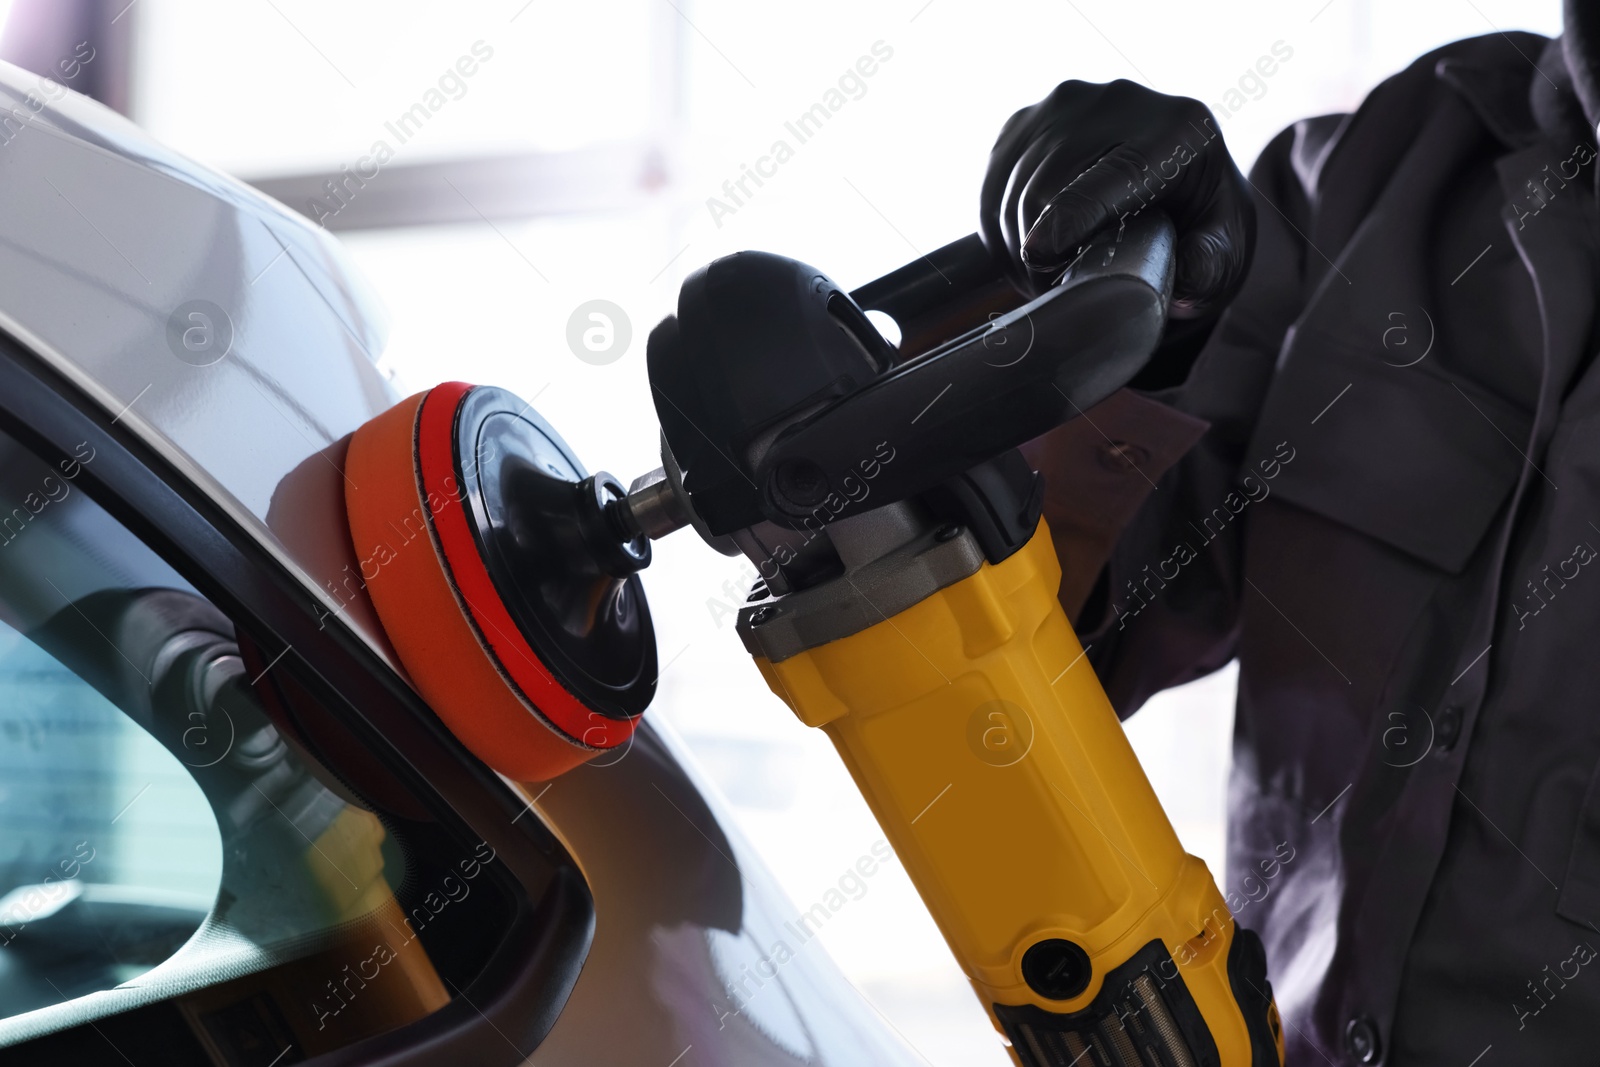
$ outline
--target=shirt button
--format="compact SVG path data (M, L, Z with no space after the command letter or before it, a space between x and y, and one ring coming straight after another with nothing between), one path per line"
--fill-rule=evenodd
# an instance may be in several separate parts
M1439 713L1435 723L1435 737L1437 749L1443 753L1449 752L1455 745L1459 738L1464 716L1464 710L1460 705L1452 704L1443 708Z
M1376 1024L1367 1016L1357 1016L1349 1021L1346 1028L1345 1037L1347 1051L1356 1062L1364 1064L1377 1063L1380 1053L1379 1036Z

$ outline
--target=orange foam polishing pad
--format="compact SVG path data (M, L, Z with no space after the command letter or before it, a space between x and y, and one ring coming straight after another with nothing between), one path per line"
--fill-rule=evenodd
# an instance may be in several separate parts
M458 739L490 767L517 780L548 780L629 739L636 721L603 716L588 708L559 681L517 627L484 565L470 531L455 443L455 412L472 387L461 383L447 383L410 397L355 432L347 456L346 507L361 574L385 629L415 687Z

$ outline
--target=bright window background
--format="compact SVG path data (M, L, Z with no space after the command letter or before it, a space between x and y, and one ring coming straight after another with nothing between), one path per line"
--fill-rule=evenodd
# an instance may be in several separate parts
M659 149L665 171L647 198L611 213L342 234L394 314L394 336L385 361L411 388L453 378L501 384L533 399L589 464L627 479L657 465L655 420L644 375L644 340L694 266L738 249L761 248L804 259L852 287L974 229L976 194L988 149L1003 119L1065 78L1130 78L1211 103L1235 156L1246 166L1275 132L1300 117L1352 108L1373 84L1439 43L1501 29L1558 30L1557 0L1301 0L1028 2L1024 0L764 3L747 0L603 0L583 5L521 0L453 5L299 0L144 0L137 6L136 118L172 146L247 178L353 164L479 40L494 54L396 155L397 163L636 142ZM795 901L815 901L881 835L822 734L802 727L765 689L734 638L727 611L742 569L684 534L660 544L646 579L666 667L653 716L673 724L732 804L742 827ZM931 1064L1009 1063L903 872L890 867L820 935L844 970ZM1184 842L1221 876L1224 795L1235 672L1231 669L1155 699L1128 730ZM619 361L599 368L577 360L565 342L567 318L578 304L597 297L618 303L632 320L633 344ZM808 143L798 145L783 125L817 103L878 42L893 53ZM705 205L783 138L795 156L719 221ZM1293 53L1266 79L1253 69L1276 45ZM1224 115L1219 107L1236 88L1244 105Z

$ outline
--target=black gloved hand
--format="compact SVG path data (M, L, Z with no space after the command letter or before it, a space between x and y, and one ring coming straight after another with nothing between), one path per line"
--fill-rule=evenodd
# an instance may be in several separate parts
M1168 213L1179 235L1172 316L1195 319L1220 309L1239 291L1250 261L1255 233L1254 207L1247 184L1230 157L1212 114L1198 100L1164 95L1123 79L1106 84L1066 81L1038 104L1015 113L1003 128L992 151L982 189L980 232L989 251L1005 258L1009 278L1023 291L1035 296L1049 286L1095 233L1152 206Z

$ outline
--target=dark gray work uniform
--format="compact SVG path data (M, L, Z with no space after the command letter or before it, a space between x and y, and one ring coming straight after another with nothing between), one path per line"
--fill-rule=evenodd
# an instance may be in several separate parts
M1183 384L1151 394L1125 392L1027 448L1047 478L1049 515L1066 571L1061 594L1118 709L1126 716L1156 692L1240 660L1226 891L1241 923L1263 935L1292 1065L1365 1063L1469 1065L1600 1063L1600 464L1600 378L1591 326L1599 278L1594 139L1554 43L1514 32L1460 42L1426 56L1373 91L1356 113L1305 120L1275 138L1253 169L1260 234L1247 286L1215 326Z

